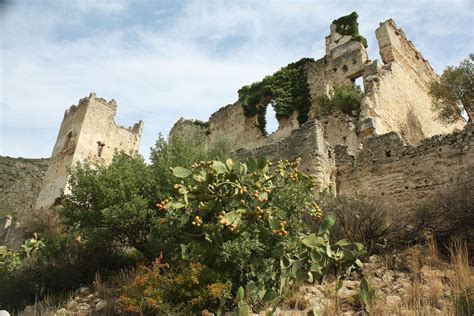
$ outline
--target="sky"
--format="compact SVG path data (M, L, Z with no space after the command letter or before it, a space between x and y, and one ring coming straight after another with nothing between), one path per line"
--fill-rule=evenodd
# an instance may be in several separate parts
M368 39L369 59L380 59L374 32L380 23L392 17L439 74L449 65L456 65L474 51L474 0L447 0L365 1L335 0L305 1L299 0L253 1L95 0L0 0L0 155L31 158L50 157L65 110L92 92L108 100L115 99L118 105L116 121L118 125L129 126L141 119L145 122L140 151L146 159L160 132L166 136L174 123L181 117L205 120L220 107L237 101L237 90L242 86L259 80L291 62L307 57L318 59L324 56L324 37L328 34L331 21L354 11L358 11L360 33Z

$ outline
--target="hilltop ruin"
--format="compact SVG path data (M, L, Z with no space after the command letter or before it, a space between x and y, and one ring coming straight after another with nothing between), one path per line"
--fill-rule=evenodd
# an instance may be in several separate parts
M356 12L335 20L330 26L330 34L325 38L326 55L320 59L304 58L281 69L271 76L239 90L239 99L234 103L221 108L210 116L208 122L180 119L169 134L178 133L186 125L199 123L207 132L212 142L222 134L232 143L236 156L242 159L248 156L267 156L272 160L302 158L302 170L315 176L320 188L339 194L383 195L387 202L402 206L427 197L438 187L452 183L463 177L474 164L474 128L472 124L465 125L462 119L448 126L437 121L428 92L430 83L439 79L429 63L406 37L403 31L390 19L380 24L375 32L382 61L368 59L366 39L358 32L357 16ZM66 111L38 199L35 205L37 209L50 207L61 192L67 192L67 169L79 161L87 160L102 164L109 164L116 150L135 153L138 149L143 125L141 121L130 128L118 127L114 121L116 106L114 99L108 102L92 94ZM359 110L348 113L335 111L321 116L320 96L331 96L335 88L342 86L353 87L357 78L363 78L364 93ZM265 114L268 106L274 106L279 125L276 131L267 136L265 125ZM275 93L271 88L280 89Z
M306 58L284 68L260 82L242 88L239 92L239 100L218 110L203 125L207 130L212 140L221 135L226 135L232 143L238 157L265 155L272 160L302 158L302 169L316 177L321 188L339 194L383 195L386 202L402 206L418 203L439 187L454 182L474 166L474 128L472 124L465 125L462 119L448 126L437 121L428 92L430 83L439 78L429 63L406 37L403 31L390 19L380 24L375 32L382 61L368 59L365 39L358 34L357 13L333 21L330 27L330 35L326 37L326 55L318 60ZM320 115L319 96L331 94L336 86L354 86L356 79L362 77L365 92L359 111L348 114L336 111L324 116ZM279 126L274 133L266 135L264 118L267 106L273 106L277 115ZM294 90L301 91L300 95L292 95L290 90L283 98L267 90L272 79L282 88L286 84ZM194 121L181 119L175 125L169 134L177 133L182 127ZM301 78L306 79L306 83L301 83ZM284 80L294 80L295 84Z

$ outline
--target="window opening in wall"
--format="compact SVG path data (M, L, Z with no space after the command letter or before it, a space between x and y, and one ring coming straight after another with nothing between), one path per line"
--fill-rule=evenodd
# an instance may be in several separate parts
M348 70L348 66L347 65L343 65L342 67L342 71L345 72L349 71Z
M97 142L98 148L98 157L102 157L104 146L105 148L105 143L104 143L100 141Z
M361 77L363 76L359 77L354 80L354 84L355 86L359 86L359 87L362 92L364 92L364 90L363 77Z
M278 129L279 124L277 119L276 118L276 113L271 102L267 105L265 118L266 120L266 129L267 135L268 135L274 132Z
M71 130L67 135L66 138L64 146L64 148L68 148L71 142L71 140L73 136L73 134Z

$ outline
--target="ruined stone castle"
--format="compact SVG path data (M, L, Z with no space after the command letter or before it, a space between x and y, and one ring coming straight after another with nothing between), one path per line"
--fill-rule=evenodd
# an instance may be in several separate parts
M268 136L259 118L268 106L282 106L265 95L252 112L247 109L240 90L237 102L223 107L209 117L208 122L180 119L172 129L170 135L177 133L186 125L198 123L206 129L212 142L223 134L230 141L238 158L243 159L248 156L267 156L270 160L302 158L302 169L316 178L320 188L344 195L384 196L385 202L404 207L417 204L441 187L448 185L467 175L474 166L474 126L460 120L450 125L440 123L432 109L432 102L428 93L430 83L438 77L428 62L391 19L381 23L376 32L382 62L368 59L365 39L356 33L346 32L358 22L355 13L334 21L326 38L326 55L318 60L306 58L295 64L303 66L308 94L309 105L305 108L295 108L278 117L279 128ZM67 193L68 168L83 159L103 164L110 163L116 150L134 153L138 150L143 125L141 121L130 128L118 127L114 121L116 109L115 101L106 101L92 94L66 111L37 202L36 208L49 208L62 191ZM363 78L364 93L359 110L349 114L337 111L321 116L320 96L330 96L336 87L353 86L357 78ZM346 25L340 21L350 21L353 25Z
M293 111L291 115L278 118L278 129L269 135L261 128L258 114L248 115L242 96L234 103L221 108L204 123L212 140L222 135L226 136L234 146L236 156L242 159L248 156L266 156L273 160L302 158L302 169L316 177L320 187L342 195L382 196L385 202L400 206L408 206L417 204L441 187L453 183L474 167L474 124L464 124L462 119L452 125L445 125L438 121L432 109L432 101L428 93L430 83L438 77L428 62L407 38L402 30L390 19L380 24L375 32L382 61L369 60L364 41L351 35L342 34L337 31L340 26L333 22L330 27L330 35L326 37L326 55L317 61L307 59L304 65L311 98L306 122L300 123L298 110ZM363 77L364 94L359 111L349 114L336 111L324 116L318 115L320 108L318 95L330 95L336 86L353 86L358 77ZM181 119L175 125L169 134L177 133L182 127L196 121ZM276 104L267 98L259 106L264 108Z
M89 97L82 98L77 105L72 105L65 113L44 180L35 207L37 209L48 208L54 204L55 200L59 197L61 192L67 193L68 168L72 167L78 162L85 160L100 164L107 164L111 162L116 150L134 154L138 152L143 125L142 120L128 128L117 126L114 120L116 113L117 106L114 100L107 101L101 98L96 97L95 93L91 93Z

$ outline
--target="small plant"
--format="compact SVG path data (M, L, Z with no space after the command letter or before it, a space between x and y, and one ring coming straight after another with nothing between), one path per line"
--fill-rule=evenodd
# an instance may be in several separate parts
M95 289L96 289L97 293L100 298L105 298L106 291L100 272L96 272L95 275L93 284Z
M234 310L235 315L240 316L248 316L250 313L250 308L246 300L244 287L240 286L237 291L237 296L236 298L237 306Z
M359 111L361 102L363 96L362 92L358 86L352 87L340 86L335 88L334 94L331 98L326 95L322 95L318 97L319 108L318 115L320 117L327 115L334 110L338 110L343 112L347 114L352 114L353 111Z
M32 255L36 254L41 249L45 247L45 243L41 240L39 240L37 235L38 234L34 233L34 237L27 240L22 245L23 252L24 252L27 257L29 257Z
M365 276L361 280L360 284L359 297L361 303L364 308L365 311L370 314L371 312L371 307L373 303L375 296L375 289L372 288L369 284Z
M451 258L451 262L454 273L450 280L450 285L453 296L453 303L456 315L471 315L474 310L474 283L472 279L471 267L469 263L468 244L467 242L456 239L451 242L449 250Z
M342 35L347 35L352 36L352 39L361 42L363 46L367 48L367 39L359 34L358 20L358 15L355 11L350 14L339 18L331 22L336 25L336 32Z
M19 253L9 249L5 246L0 246L0 274L6 274L10 272L16 268L20 263L20 257Z
M385 205L373 198L369 199L360 196L350 197L335 197L327 195L321 197L321 206L330 211L336 217L337 221L333 229L333 235L337 238L348 238L355 241L361 242L367 249L371 253L383 250L396 245L401 237L401 233L409 223L405 216L398 210L394 210L389 208Z

